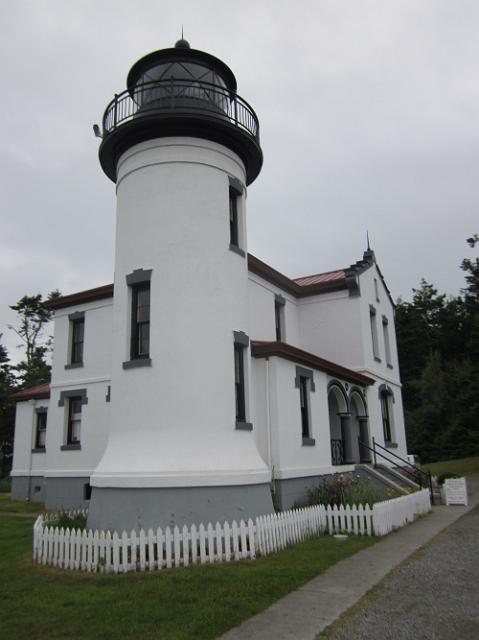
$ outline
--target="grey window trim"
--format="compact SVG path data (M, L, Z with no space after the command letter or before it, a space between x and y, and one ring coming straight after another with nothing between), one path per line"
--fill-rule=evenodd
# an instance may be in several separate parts
M34 447L33 449L32 447L31 453L46 453L46 448L44 447Z
M308 438L304 437L302 439L302 445L305 446L315 446L315 440L314 438L306 437Z
M252 431L253 429L253 424L249 422L243 421L236 421L235 426L236 429L239 430Z
M301 377L305 378L309 378L310 382L309 388L311 392L315 392L314 374L313 370L307 369L298 365L296 367L295 387L299 389L300 387L300 379Z
M152 358L136 358L138 359L134 359L123 362L122 365L123 369L129 369L141 367L151 366L152 362Z
M247 347L249 346L249 341L250 343L249 337L248 335L241 331L233 331L234 339L234 343L246 348Z
M382 317L382 324L384 325L388 325L389 323L389 322L388 318L384 315Z
M243 185L238 179L231 176L228 176L229 184L230 188L234 190L238 193L239 196L243 195L244 191L244 187Z
M245 258L246 254L245 251L236 245L230 243L229 246L229 250L239 255L244 258Z
M393 449L398 448L398 444L394 442L390 441L385 441L385 448Z
M107 388L107 393L105 397L105 401L109 403L111 400L111 385L108 385Z
M381 396L386 395L391 396L392 398L393 403L395 403L395 399L394 394L392 390L388 385L383 383L378 388L378 397L381 398Z
M84 367L84 363L82 362L78 362L80 363L67 364L64 366L65 370L75 369Z
M60 450L63 451L76 451L81 450L81 444L64 444L66 445L61 445Z
M41 414L48 413L48 409L49 408L40 406L35 408L35 412L38 414Z
M275 303L279 305L284 306L286 303L286 299L280 294L275 294Z
M151 281L152 269L148 269L144 270L143 268L132 270L134 271L126 275L126 283L128 286L132 286L143 283Z
M59 407L65 407L65 399L69 399L73 397L81 397L81 404L84 405L88 404L87 389L83 388L84 389L65 390L60 392L60 398L58 402Z
M370 304L369 306L369 310L371 315L376 315L376 308L372 305Z
M85 312L83 311L79 311L81 312L75 312L68 315L68 318L70 322L77 321L75 320L80 320L85 318Z

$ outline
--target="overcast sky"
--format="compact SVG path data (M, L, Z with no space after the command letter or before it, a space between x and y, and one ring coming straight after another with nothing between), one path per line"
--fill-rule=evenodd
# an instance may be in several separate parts
M16 317L7 307L25 294L45 293L57 288L66 294L112 282L115 208L115 185L102 173L97 158L98 142L92 131L110 99L125 88L126 73L135 61L150 51L172 46L180 35L181 23L191 46L221 58L236 74L239 94L252 104L260 119L264 167L248 194L248 250L291 277L346 267L361 257L366 245L366 229L393 296L408 299L422 276L448 294L457 294L464 281L459 265L463 257L475 255L464 240L479 229L479 2L475 0L265 0L234 2L227 0L95 0L2 0L0 4L1 116L0 332L12 358L17 358L15 336L6 328Z

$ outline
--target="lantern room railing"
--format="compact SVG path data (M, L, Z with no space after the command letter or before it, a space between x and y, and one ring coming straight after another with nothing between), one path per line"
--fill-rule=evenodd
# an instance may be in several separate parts
M217 120L239 128L251 135L259 145L259 125L257 116L251 106L237 94L221 86L194 80L169 79L139 84L132 91L128 90L116 95L107 107L103 117L103 137L105 137L127 122L146 117L196 116L210 120Z

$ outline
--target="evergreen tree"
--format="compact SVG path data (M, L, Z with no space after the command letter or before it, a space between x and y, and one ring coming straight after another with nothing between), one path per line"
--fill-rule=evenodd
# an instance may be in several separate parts
M474 260L464 259L460 267L465 273L466 286L460 296L448 298L422 279L420 289L414 290L412 302L398 302L396 313L397 336L409 450L420 455L423 462L479 454L479 342L479 258ZM479 235L475 235L466 240L472 248L479 242Z
M52 313L45 303L60 296L58 291L51 292L45 302L40 294L33 296L24 296L14 305L9 307L18 314L18 327L9 326L21 339L25 354L25 358L15 367L21 388L35 386L49 381L51 368L46 359L47 354L51 350L52 338L43 336L45 329L51 319Z
M15 389L16 383L6 348L0 343L0 477L4 477L9 470L11 465L11 459L13 448L13 439L15 410L14 405L10 398ZM3 335L0 334L0 341Z

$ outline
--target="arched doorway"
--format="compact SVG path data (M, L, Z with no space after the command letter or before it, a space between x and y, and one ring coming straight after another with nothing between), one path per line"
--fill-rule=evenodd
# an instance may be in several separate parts
M369 449L370 445L369 427L366 402L362 393L359 389L353 389L350 394L351 430L354 443L357 443L356 447L357 455L357 461L366 463L371 461L371 453Z
M333 465L339 465L348 463L351 455L351 446L349 430L347 423L350 417L348 403L347 395L342 385L338 382L331 382L328 387L328 402L331 444L331 457Z

